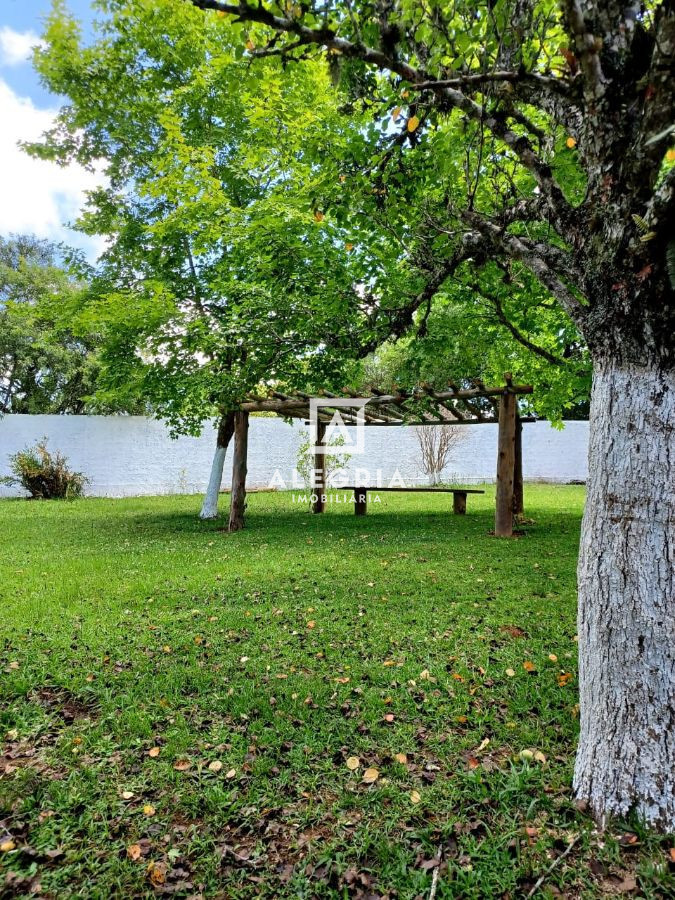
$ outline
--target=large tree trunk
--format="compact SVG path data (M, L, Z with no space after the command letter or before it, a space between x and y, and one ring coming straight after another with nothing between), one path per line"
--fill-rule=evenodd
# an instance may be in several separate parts
M200 519L217 519L219 494L222 482L223 469L226 456L226 452L234 431L234 413L230 412L222 417L218 429L216 446L209 480L200 515Z
M634 809L648 823L667 831L675 830L675 372L635 367L621 368L606 362L596 365L592 395L588 490L578 569L579 591L578 637L581 710L581 733L574 780L575 793L601 822Z

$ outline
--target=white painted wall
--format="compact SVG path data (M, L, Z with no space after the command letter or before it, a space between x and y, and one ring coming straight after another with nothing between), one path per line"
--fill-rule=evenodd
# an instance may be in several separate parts
M8 415L0 420L0 475L9 474L8 456L46 435L51 449L64 452L72 468L83 472L91 479L87 494L113 497L178 493L202 493L206 489L215 443L215 430L207 425L200 437L171 438L162 422L150 418L131 416L96 416ZM587 469L588 422L568 422L561 432L544 421L523 425L523 464L525 480L561 482L586 479ZM369 478L358 478L359 483L376 484L378 467L385 485L398 469L406 484L427 482L418 465L419 453L412 428L366 428L366 455L351 457L347 483L354 483L357 467L369 469ZM291 426L279 419L251 417L249 438L248 483L251 487L268 487L277 469L289 488L303 424ZM466 437L454 452L444 474L445 479L465 483L495 481L497 425L465 426ZM224 486L230 483L231 449L225 464ZM0 496L17 496L20 490L0 486Z

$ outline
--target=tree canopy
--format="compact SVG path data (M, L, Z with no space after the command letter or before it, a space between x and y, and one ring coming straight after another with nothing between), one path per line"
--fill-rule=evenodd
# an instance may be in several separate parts
M48 87L70 98L52 132L30 151L54 158L104 166L110 183L93 196L79 227L108 237L109 245L94 278L96 300L82 311L87 327L105 322L105 398L144 396L176 427L192 429L263 381L309 390L363 380L350 362L415 329L394 354L410 360L396 369L401 380L499 376L506 370L535 382L537 411L557 418L586 397L589 367L578 332L521 263L485 278L475 259L444 232L448 204L475 180L474 167L481 151L467 121L419 118L387 80L371 76L360 61L299 55L289 64L264 42L264 30L223 16L205 18L188 4L105 0L95 42L86 47L75 22L58 3L44 33L48 46L37 54L37 66ZM496 209L492 187L504 192L519 173L509 173L491 186L476 182L476 197ZM566 159L571 183L578 175ZM371 364L367 376L382 372Z
M63 413L110 412L133 409L139 411L143 406L137 399L130 408L112 400L105 404L94 398L100 370L99 353L101 337L96 331L72 327L74 318L89 288L88 284L76 278L65 258L68 252L55 244L29 235L0 238L0 413Z

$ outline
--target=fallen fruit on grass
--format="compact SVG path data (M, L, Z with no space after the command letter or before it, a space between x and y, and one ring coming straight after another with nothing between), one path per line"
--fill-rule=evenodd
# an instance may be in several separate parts
M354 771L359 768L360 764L360 759L355 756L350 756L346 761L346 765L349 770Z
M404 753L397 753L394 758L398 762L403 765L407 765L407 755Z
M413 804L417 804L421 802L421 797L420 793L416 790L414 790L410 792L410 799Z
M515 677L516 673L512 668L507 668L506 671L506 675L509 677Z
M127 790L126 790L121 793L122 798L125 800L129 800L133 798L134 796L134 792Z
M374 767L370 767L365 770L362 781L367 784L371 784L375 782L379 778L380 774L378 770Z
M236 775L236 769L233 768L229 770L228 771L225 776L226 779L233 779Z
M133 861L137 861L141 856L141 848L139 844L132 844L127 847L127 857Z
M149 817L154 816L156 811L154 806L150 804L146 804L143 808L143 814Z
M0 843L0 852L10 852L16 848L15 842L10 839Z
M184 771L188 770L191 766L191 762L188 760L177 760L174 764L173 768L177 771Z
M151 748L148 751L148 755L152 758L156 758L160 755L161 751L161 747L156 746Z
M218 760L214 760L209 764L208 769L212 772L217 773L221 771L223 767L223 763Z

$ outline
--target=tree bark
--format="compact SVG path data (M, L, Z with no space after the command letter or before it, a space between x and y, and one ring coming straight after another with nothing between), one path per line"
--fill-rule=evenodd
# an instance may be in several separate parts
M579 598L578 624L581 731L574 780L575 793L603 824L610 815L624 816L633 809L645 822L668 832L675 829L675 372L639 367L622 367L606 362L596 367L592 394L588 490L578 566Z
M314 456L314 471L313 476L310 480L312 485L314 495L316 499L313 505L312 509L315 514L320 514L324 512L324 503L323 499L326 489L326 454L317 452ZM316 432L314 438L316 447L323 445L326 430L326 426L322 421L317 421L316 428Z
M200 519L217 519L219 494L222 482L222 477L227 448L233 435L234 427L234 412L229 412L221 418L218 429L216 446L209 480L200 515Z
M507 537L512 536L513 518L513 498L516 410L516 395L507 392L503 394L500 400L498 434L498 449L495 524L495 535Z
M235 412L234 417L234 433L235 441L233 462L232 485L228 531L232 532L243 529L245 509L247 465L247 453L249 414L245 412Z

